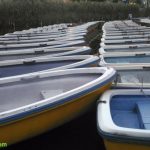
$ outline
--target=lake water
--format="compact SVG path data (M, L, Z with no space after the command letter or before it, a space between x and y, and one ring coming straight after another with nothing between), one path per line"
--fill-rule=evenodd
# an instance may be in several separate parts
M7 148L9 150L19 150L23 149L50 150L105 150L104 147L102 139L100 137L97 132L96 123L96 106L95 108L84 115L60 127L41 135L31 139L14 145Z

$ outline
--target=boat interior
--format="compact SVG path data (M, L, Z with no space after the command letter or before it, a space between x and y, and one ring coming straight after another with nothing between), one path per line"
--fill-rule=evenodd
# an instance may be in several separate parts
M146 95L143 91L143 95L121 95L113 96L110 103L111 115L114 123L118 126L128 128L137 129L150 130L150 95Z
M35 53L28 54L30 53L26 54L22 54L8 55L0 55L0 61L9 60L23 59L28 58L37 57L42 56L46 56L54 54L58 54L63 52L67 52L68 51L64 51L60 52L62 51L58 51L54 52L56 51L47 52L45 53L41 51L41 54L40 52L40 51L36 53L34 54Z
M61 75L55 75L55 76L51 74L47 76L49 77L44 77L34 76L22 77L17 81L8 83L8 82L2 84L1 82L0 87L0 96L1 94L0 101L0 112L6 111L23 106L37 102L43 100L47 98L50 98L54 96L58 96L58 95L68 91L72 90L92 81L96 79L102 75L98 73L89 73L91 74L85 73L80 73Z
M150 72L150 68L146 68L142 69L131 69L127 70L129 69L122 70L118 70L117 73L117 82L120 83L135 83L136 86L136 83L141 83L141 87L142 85L142 83L150 83L150 77L149 79Z
M78 59L74 60L73 59L71 60L60 60L57 61L53 60L55 61L39 62L34 61L28 62L24 61L23 63L18 65L14 65L0 66L0 78L5 77L11 76L24 74L29 73L40 71L42 71L50 69L56 69L57 67L61 67L66 65L70 65L74 63L80 62L83 60L76 60Z
M150 63L150 56L148 55L142 55L144 54L140 55L140 53L138 56L138 54L134 56L125 56L111 57L105 57L104 59L106 63Z

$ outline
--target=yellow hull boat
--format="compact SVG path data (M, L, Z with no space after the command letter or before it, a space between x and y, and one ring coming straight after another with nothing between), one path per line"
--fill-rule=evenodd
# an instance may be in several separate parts
M0 101L8 106L5 109L3 104L3 111L0 111L0 141L8 144L9 145L32 137L57 127L67 122L85 112L92 106L100 94L110 87L113 79L115 75L115 71L111 68L104 68L106 67L99 68L95 67L95 68L70 69L66 70L47 72L38 74L34 74L29 76L25 75L14 77L0 79L0 93L2 100ZM4 89L7 92L2 93ZM7 98L3 97L9 95ZM13 90L11 88L13 84ZM9 101L5 100L9 98ZM10 96L12 99L10 100Z

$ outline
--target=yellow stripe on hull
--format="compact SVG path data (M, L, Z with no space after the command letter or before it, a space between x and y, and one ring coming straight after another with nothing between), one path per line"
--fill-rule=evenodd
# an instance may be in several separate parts
M135 143L126 143L116 142L108 140L104 140L105 146L107 150L150 150L150 146L146 145L143 145Z
M109 83L101 88L88 94L75 100L60 106L42 112L38 114L35 114L32 116L27 117L22 119L23 120L18 120L15 122L11 122L11 123L0 126L0 141L3 142L7 143L8 145L24 140L42 133L48 130L50 130L67 122L83 113L90 108L91 105L94 104L95 100L99 97L99 95L111 86L111 83Z

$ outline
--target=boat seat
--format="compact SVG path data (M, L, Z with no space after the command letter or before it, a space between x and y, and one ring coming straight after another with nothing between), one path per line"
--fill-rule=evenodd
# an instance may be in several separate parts
M138 78L134 75L130 75L132 74L128 75L127 74L125 75L121 75L121 82L123 83L127 83L125 82L130 83L130 82L133 83L139 83L140 82Z
M141 123L140 121L141 124L141 127L145 129L150 130L150 101L142 101L135 103L137 104L137 108L139 115Z
M61 89L57 89L59 90L44 90L40 92L42 93L40 93L43 99L45 99L53 97L63 93L63 90Z

